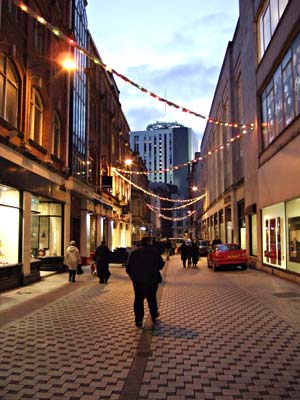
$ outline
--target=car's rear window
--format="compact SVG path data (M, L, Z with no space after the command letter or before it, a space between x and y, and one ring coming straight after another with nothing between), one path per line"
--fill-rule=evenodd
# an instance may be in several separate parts
M219 245L217 246L219 251L224 251L235 250L239 250L240 248L240 246L235 244L231 244L227 245Z
M209 243L209 241L202 240L204 241L199 241L199 246L209 246L210 241Z

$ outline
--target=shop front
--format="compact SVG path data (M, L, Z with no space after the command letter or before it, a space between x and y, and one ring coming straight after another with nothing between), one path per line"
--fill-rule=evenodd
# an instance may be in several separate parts
M0 184L0 218L1 222L0 227L0 289L1 291L21 285L22 281L22 265L20 262L20 249L21 217L21 195L20 191L5 185Z
M300 274L300 197L286 202L283 202L267 207L262 210L262 234L263 256L263 262L268 265L280 269L295 273Z
M66 192L64 188L64 178L45 168L36 162L26 163L24 159L11 151L6 150L7 155L13 160L4 159L0 157L0 215L1 220L0 229L0 291L32 283L41 279L40 270L47 264L63 265L64 217L64 207L66 199Z

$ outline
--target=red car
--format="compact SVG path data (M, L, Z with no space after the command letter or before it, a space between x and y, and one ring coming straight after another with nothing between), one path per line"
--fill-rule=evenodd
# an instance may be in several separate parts
M213 268L214 271L219 267L230 265L231 266L239 266L243 270L247 269L248 259L246 255L246 250L241 249L238 244L226 243L228 244L218 244L213 246L211 251L207 254L207 263L209 268Z

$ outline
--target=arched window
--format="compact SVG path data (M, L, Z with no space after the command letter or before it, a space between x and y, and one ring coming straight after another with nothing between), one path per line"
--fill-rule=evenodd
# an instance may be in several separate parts
M31 93L30 112L30 139L41 145L42 143L42 136L43 116L43 105L41 97L38 91L35 87L32 87Z
M60 154L61 136L61 122L59 116L57 112L55 112L54 115L53 119L52 142L52 154L58 158L60 158Z
M14 66L8 57L4 54L0 52L0 116L14 126L17 127L18 121L19 95L19 89L20 85L19 80L17 76L16 70Z

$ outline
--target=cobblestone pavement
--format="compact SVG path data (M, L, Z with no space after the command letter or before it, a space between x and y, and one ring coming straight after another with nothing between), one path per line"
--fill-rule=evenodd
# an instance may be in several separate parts
M63 285L56 298L49 296L51 303L39 300L37 309L33 308L34 298L20 305L11 307L12 315L7 319L8 307L0 312L0 317L5 314L6 318L0 329L0 399L7 400L39 399L88 400L117 399L124 400L147 399L200 399L227 400L240 399L259 400L300 399L300 286L256 270L240 271L211 271L202 260L199 269L182 269L179 256L173 256L165 268L164 282L159 291L161 317L153 330L148 313L145 330L135 328L132 309L133 293L130 281L122 267L112 268L112 277L108 285L99 285L98 280L88 274L76 284Z

